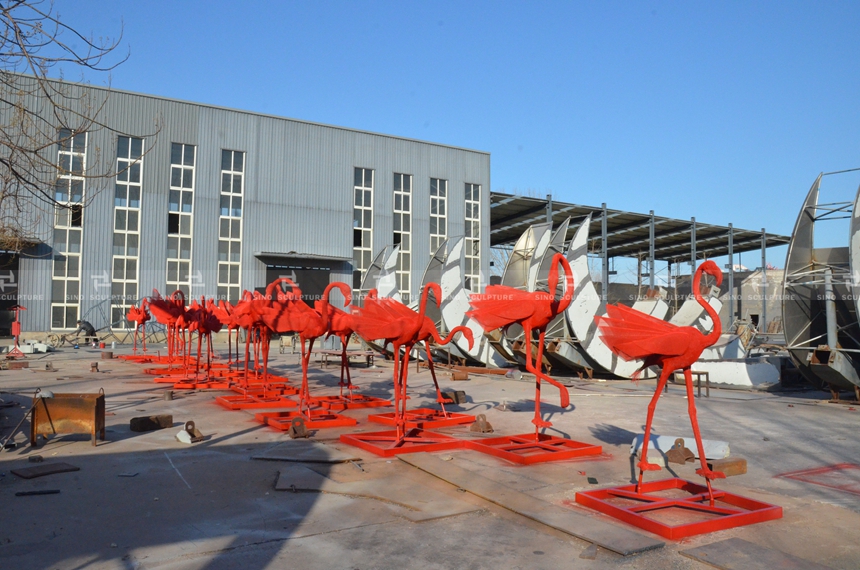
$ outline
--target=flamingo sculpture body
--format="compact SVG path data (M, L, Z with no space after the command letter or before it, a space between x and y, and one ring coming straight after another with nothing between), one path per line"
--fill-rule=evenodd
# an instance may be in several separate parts
M131 306L126 316L129 321L135 323L133 354L137 355L137 343L138 335L141 334L142 342L142 351L146 354L146 341L145 326L146 322L150 320L151 316L147 310L148 299L144 298L141 302L139 307Z
M470 303L473 309L465 314L476 320L487 331L520 323L524 330L526 345L526 370L536 376L535 417L532 421L536 427L535 438L539 438L539 429L552 426L551 422L542 419L540 411L540 401L541 379L546 380L560 390L561 407L566 408L569 404L569 396L567 388L541 371L546 327L556 316L566 310L572 299L574 285L572 272L569 263L561 253L557 253L553 258L548 281L549 292L529 292L503 285L489 285L484 294L471 294ZM559 277L558 268L561 264L565 278L565 289L559 300L555 298ZM532 349L533 331L539 331L539 338L536 358L532 364Z
M607 315L595 318L604 341L617 354L626 360L643 359L644 363L634 376L634 379L644 369L651 366L661 366L661 371L655 393L649 404L641 457L638 466L640 470L637 489L642 485L644 471L659 470L660 466L647 461L647 452L652 421L657 402L670 375L677 370L684 371L689 413L702 467L696 473L705 477L710 491L712 479L725 477L724 473L712 471L708 468L698 425L693 390L691 367L698 359L704 349L716 343L721 336L721 325L719 316L711 305L701 296L700 287L702 274L706 273L714 277L718 286L722 281L722 273L714 261L705 261L696 270L693 281L693 294L713 322L713 329L706 335L694 327L679 327L622 305L607 305Z

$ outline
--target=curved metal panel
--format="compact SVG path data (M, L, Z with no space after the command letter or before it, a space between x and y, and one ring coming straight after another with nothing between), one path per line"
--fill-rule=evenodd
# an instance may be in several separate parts
M441 316L446 330L450 330L457 326L465 326L472 331L474 341L472 349L468 348L468 343L462 335L457 335L453 342L453 347L464 357L491 367L503 367L508 361L497 353L486 336L482 327L477 321L466 316L466 312L470 309L469 294L464 285L464 235L446 239L433 258L440 257L440 252L444 251L444 263L439 283L442 290Z
M399 247L390 245L384 247L374 259L371 265L366 272L361 284L360 293L360 300L364 298L371 289L376 289L379 297L389 297L399 301L401 300L397 283L395 271Z

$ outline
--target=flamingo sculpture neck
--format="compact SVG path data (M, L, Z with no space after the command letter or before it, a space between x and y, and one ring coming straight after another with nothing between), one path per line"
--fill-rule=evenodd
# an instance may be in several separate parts
M721 322L720 318L716 311L705 299L701 293L701 279L703 274L709 266L707 266L703 263L697 269L694 275L693 284L693 293L696 300L703 308L707 312L713 323L712 330L705 336L706 346L714 345L719 339L722 333ZM708 271L709 275L712 272ZM720 278L723 276L720 273Z
M572 270L566 258L561 253L556 253L553 258L553 261L548 278L548 291L553 296L552 313L558 314L566 310L572 301L574 286ZM560 300L555 300L555 296L557 291L559 277L558 270L560 264L564 272L565 282L565 288Z

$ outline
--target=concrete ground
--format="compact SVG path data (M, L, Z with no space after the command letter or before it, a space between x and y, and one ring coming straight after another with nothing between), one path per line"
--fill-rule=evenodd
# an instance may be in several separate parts
M82 347L29 358L30 369L0 371L0 398L19 404L0 410L3 439L24 415L36 387L59 392L96 392L103 387L107 397L107 440L93 447L86 435L57 435L33 449L27 444L28 424L13 437L18 447L0 452L0 568L20 569L123 568L189 569L302 567L307 568L619 568L694 569L711 567L682 555L681 551L735 537L833 568L860 568L860 469L842 469L821 480L837 489L778 476L787 472L843 464L859 464L857 438L860 406L827 403L822 392L758 393L712 389L710 398L696 399L703 437L730 442L732 455L748 459L748 473L717 482L718 488L784 507L783 519L666 543L662 548L626 557L601 548L592 557L589 543L531 520L457 488L394 458L382 458L337 442L340 433L381 429L366 421L368 410L345 412L359 420L356 427L315 431L312 439L363 458L357 463L303 465L337 483L379 481L379 497L274 490L279 472L288 467L285 462L252 460L251 456L286 448L293 442L285 434L254 422L252 411L227 411L213 402L221 392L177 391L172 402L161 397L168 384L155 384L139 365L119 360L100 360L100 351ZM560 410L557 389L544 385L542 409L555 426L547 432L603 445L604 455L595 458L520 467L473 451L440 452L444 460L521 493L621 527L632 528L573 503L576 491L630 483L633 470L628 448L636 433L641 433L654 382L587 381L569 377L571 408ZM469 381L453 382L442 372L442 387L465 390L469 401L453 410L485 414L499 435L528 432L532 426L534 385L527 376L520 380L472 374ZM673 385L659 403L653 430L659 434L690 436L684 387ZM391 396L391 366L378 358L376 368L353 367L354 380L367 395ZM410 407L432 404L435 399L428 371L409 374ZM144 433L130 431L131 417L172 413L174 428ZM63 461L81 470L24 480L10 470ZM273 347L270 365L275 372L300 382L298 355L281 354ZM335 394L337 367L311 369L312 393ZM186 420L193 420L207 440L189 446L173 437ZM385 498L393 488L425 505L416 509ZM670 468L678 476L699 482L693 463ZM60 490L59 494L16 496L17 491ZM437 508L443 503L461 514L447 516ZM466 437L466 428L445 428L445 432ZM89 362L99 360L100 372L90 372ZM671 474L664 472L645 476L651 481ZM40 454L43 464L28 461ZM515 412L496 409L502 403Z

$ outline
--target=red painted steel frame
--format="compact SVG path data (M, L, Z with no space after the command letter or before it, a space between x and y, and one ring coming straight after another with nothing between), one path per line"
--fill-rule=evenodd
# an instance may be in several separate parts
M428 408L417 408L404 411L405 426L408 428L416 428L423 429L445 427L470 424L475 421L475 416L465 414L450 412ZM369 421L386 425L395 425L395 413L384 413L367 416Z
M532 433L518 435L497 437L485 439L469 440L467 449L495 456L515 463L527 465L531 464L572 459L580 457L600 455L602 451L602 446L557 437L545 434L541 434L537 437Z
M294 408L298 406L298 403L284 396L270 395L261 395L257 396L249 394L247 395L237 395L223 396L216 398L215 402L229 410L256 409L265 409Z
M676 478L658 481L641 483L639 493L635 484L611 488L577 492L576 502L637 527L671 540L675 540L706 533L782 518L782 507L750 499L723 491L713 490L714 505L710 504L708 487ZM653 514L666 509L676 509L692 519L699 514L698 521L672 525L654 519ZM678 489L688 495L679 498L675 492L671 497L655 494Z
M318 405L329 410L341 411L348 409L357 409L383 407L389 407L393 405L390 400L368 396L353 392L351 395L326 396L316 397L312 396L311 400L313 404Z
M406 432L401 438L395 430L365 433L344 434L340 436L340 441L383 457L390 457L406 453L443 451L463 448L467 442L450 436L426 431L415 428Z
M204 377L197 379L190 378L183 381L175 381L174 385L174 389L183 390L212 390L225 391L230 389L231 383L222 379L214 379L208 380Z
M245 386L236 384L231 385L230 390L238 394L247 396L264 397L286 396L298 394L299 391L297 387L284 383L278 383L274 384L270 383L269 384Z
M357 425L357 420L353 418L325 411L315 410L309 410L305 413L298 411L272 412L256 413L254 418L259 422L274 428L284 431L289 430L292 420L296 418L304 418L305 428L312 429L317 429L339 427L348 427Z

